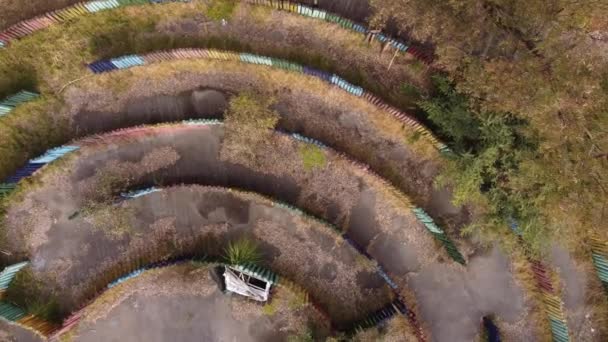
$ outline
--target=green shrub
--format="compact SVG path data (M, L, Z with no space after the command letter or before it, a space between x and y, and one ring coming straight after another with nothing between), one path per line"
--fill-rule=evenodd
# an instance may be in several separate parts
M401 85L401 89L400 90L405 96L412 97L416 97L420 96L420 92L419 88L412 84L406 83L405 83Z
M131 235L135 232L131 222L135 214L134 209L126 206L118 206L111 204L108 202L98 203L90 200L82 209L80 213L85 219L91 223L94 229L102 232L111 240L118 240Z
M28 90L37 92L37 80L38 76L36 70L30 65L22 63L9 63L7 60L6 63L0 64L0 71L3 75L2 80L0 80L0 101L4 100L5 98L14 94L22 90Z
M416 131L414 133L407 136L405 140L406 140L406 143L412 145L419 141L422 136L422 135L420 132Z
M226 262L232 265L253 264L259 264L262 260L262 255L256 242L250 239L246 238L241 238L237 240L229 243L227 248L225 250L225 258Z
M521 174L520 170L523 162L537 157L537 147L533 137L522 134L527 122L516 118L509 113L499 113L475 110L466 97L458 92L447 78L437 75L432 77L436 88L436 94L418 103L424 110L430 120L434 123L456 153L451 159L440 178L440 183L451 183L454 187L454 202L458 205L471 203L484 208L484 220L473 228L500 230L507 226L509 218L515 219L519 224L526 240L537 250L542 248L542 241L546 239L546 229L538 220L539 213L534 204L538 192L534 184L524 184L526 191L521 191L515 181Z
M458 93L451 82L446 77L439 75L432 76L433 83L436 89L436 93L431 97L421 101L418 104L427 115L429 120L433 122L439 129L439 133L450 141L452 148L458 152L464 152L472 148L476 149L480 141L481 135L480 127L481 123L469 107L468 101L466 97Z
M418 72L420 72L424 70L424 65L420 60L416 59L415 60L414 59L410 65L410 67L414 70Z

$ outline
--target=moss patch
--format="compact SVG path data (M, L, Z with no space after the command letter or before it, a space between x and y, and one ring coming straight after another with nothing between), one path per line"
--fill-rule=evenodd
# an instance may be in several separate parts
M320 169L324 168L327 162L326 157L322 149L313 145L307 144L301 146L299 150L300 156L301 156L304 168L308 171L311 171L315 169Z
M274 316L277 311L277 306L275 301L271 301L273 302L267 303L265 304L262 309L263 314L267 316Z

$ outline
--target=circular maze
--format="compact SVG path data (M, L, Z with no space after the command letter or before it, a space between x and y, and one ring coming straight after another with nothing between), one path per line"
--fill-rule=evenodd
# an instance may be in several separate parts
M429 95L433 62L426 50L397 36L369 29L361 23L369 9L366 1L306 3L287 1L205 1L115 0L80 2L68 0L24 3L19 12L10 7L0 23L0 93L6 95L0 104L0 194L2 217L0 235L0 340L17 341L168 341L342 341L570 341L582 340L579 332L595 324L585 302L587 288L608 284L608 247L599 239L591 243L598 278L559 246L543 260L529 252L515 223L506 238L515 250L507 254L499 244L488 245L462 235L462 229L476 220L475 208L453 206L450 189L436 186L438 176L453 153L420 115L416 96L403 90L406 83Z

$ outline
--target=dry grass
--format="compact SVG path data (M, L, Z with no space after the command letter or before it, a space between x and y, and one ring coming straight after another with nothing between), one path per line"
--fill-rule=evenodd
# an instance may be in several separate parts
M103 94L103 86L93 86L99 80L104 84L113 84L116 88L123 82L133 85L129 90L117 96L112 95L112 106L126 100L131 96L137 96L134 89L148 89L155 86L164 86L167 90L161 92L169 93L184 87L189 87L191 82L195 84L200 81L200 77L190 78L183 84L168 82L163 85L159 83L160 78L181 76L180 71L185 72L193 68L207 71L212 81L218 74L212 71L214 67L220 67L224 70L235 71L232 77L224 80L233 84L239 84L242 88L246 83L242 81L249 78L246 74L251 74L253 69L259 67L230 63L203 61L182 61L171 63L161 64L143 68L138 68L124 72L118 72L106 75L102 75L93 79L83 80L83 86L91 85L92 89L97 89ZM298 85L305 89L317 89L331 96L326 99L335 104L338 99L345 108L352 108L369 112L369 117L378 118L387 114L377 114L374 108L360 99L354 98L325 84L318 80L278 70L270 70L262 76L258 77L255 85L268 92L281 91L283 83ZM389 133L384 130L388 127L394 127L390 130L395 130L395 125L389 126L389 119L385 126L377 127L378 131L386 135L392 140L399 140L398 135L403 133L403 128L397 128L397 132ZM95 100L85 96L79 101L84 101L89 104L88 108L95 107L95 101L103 101L103 97L99 97ZM72 113L77 113L78 106L71 108ZM73 91L71 97L77 96ZM320 202L320 207L326 205ZM295 168L294 173L299 172Z
M64 70L64 66L67 66L67 63L60 59L61 55L57 53L52 55L50 59L47 58L49 67L54 70L45 70L46 66L41 66L36 68L41 69L41 77L50 80L55 80L59 77L59 71ZM82 46L74 42L67 39L60 39L56 41L59 48L64 47L71 47L73 52L76 47L77 48ZM21 47L22 51L27 57L26 59L29 61L41 62L43 59L34 59L30 58L31 54L28 54L26 48L33 48L34 44L27 45L25 42ZM7 6L10 6L14 5L14 1L12 2L7 2ZM73 74L76 74L76 70L73 66L72 68L68 70L73 70ZM42 50L49 47L49 45L45 45L41 47ZM67 75L72 75L71 72L66 69ZM123 89L118 88L119 91L115 91L115 93L120 93ZM56 32L52 32L48 34L52 37ZM405 138L409 141L413 138L410 136ZM49 82L49 84L53 83L60 84L60 82ZM19 154L23 156L27 154L15 153L15 155ZM18 45L14 48L19 49ZM34 42L40 42L40 39ZM324 33L327 34L327 29ZM77 63L73 65L79 65ZM53 31L53 29L49 30Z
M303 335L309 332L310 325L314 322L316 326L320 328L325 326L330 322L325 322L323 316L308 302L308 295L303 289L298 286L285 286L283 279L280 284L274 288L271 299L271 303L275 311L273 317L280 318L285 321L290 335L294 336ZM330 331L325 331L320 335L327 335Z
M212 0L205 14L209 18L213 20L228 20L232 17L238 2L235 0Z
M71 329L67 332L59 336L59 341L62 342L73 342L76 337L75 329L76 330L78 326L78 324Z
M296 228L295 232L286 231L285 224L264 220L257 222L253 233L260 239L280 249L281 255L273 260L269 267L298 284L306 284L305 289L309 293L325 306L331 317L343 319L347 317L354 319L360 318L369 310L377 309L378 305L390 300L390 292L387 287L372 291L367 290L360 285L359 276L363 276L371 267L370 262L360 262L358 258L358 252L346 245L340 245L333 241L338 240L337 235L328 227L324 227L317 223L295 216L291 222L291 226ZM322 278L320 270L325 267L334 267L333 279ZM304 303L303 299L292 303L294 308ZM314 240L328 241L327 246ZM302 291L304 288L299 286L295 292ZM347 255L345 257L342 248L346 248Z
M585 325L581 332L583 336L575 336L579 340L591 340L594 338L600 341L604 341L608 340L608 297L591 261L591 255L586 258L580 258L578 263L584 273L588 275L585 302L587 312L586 317L590 323ZM587 335L592 329L594 332L592 337Z
M257 159L256 151L268 142L279 119L279 114L275 111L270 109L275 100L271 97L260 94L244 93L234 97L230 100L229 107L224 115L225 119L225 137L220 154L221 158L225 160L230 160L246 164L255 163Z
M535 321L536 332L539 339L545 341L551 341L551 330L544 307L542 296L538 288L537 282L531 269L531 265L524 252L520 243L511 231L506 228L503 232L499 232L483 230L478 230L473 238L488 246L499 240L502 248L510 255L512 271L517 282L525 291L525 299L530 308L528 321ZM571 255L577 264L584 269L584 273L588 275L587 280L585 307L593 323L593 327L597 332L597 336L607 336L608 330L605 323L608 319L608 302L592 264L590 255L587 255L577 248ZM500 329L506 331L507 336L516 336L520 327L507 325L503 322ZM552 278L553 284L558 293L562 293L561 278L554 273ZM537 255L542 260L550 257L546 255Z
M101 168L96 172L94 176L78 184L79 192L86 201L91 201L93 208L95 203L107 203L111 202L113 198L121 192L127 190L133 181L140 178L145 175L167 168L175 164L180 158L179 154L172 147L163 147L152 151L148 153L138 162L127 162L109 161Z
M0 179L6 179L14 170L23 165L30 157L41 154L50 146L54 146L64 143L69 135L68 123L60 101L51 97L43 97L34 101L23 104L14 109L9 115L3 116L0 120L0 162Z
M16 23L21 20L28 19L43 13L54 10L66 7L66 6L80 2L80 0L33 0L29 1L13 0L0 0L0 8L3 10L0 13L0 31L7 27Z
M130 30L147 32L155 21L169 20L174 15L177 20L198 12L204 6L198 0L191 4L168 4L161 6L137 6L100 13L75 20L69 26L61 25L55 26L13 44L10 48L0 52L5 57L0 65L0 69L6 69L8 76L17 64L31 65L42 90L61 87L69 81L80 78L82 62L93 60L94 49L90 46L101 37L114 35L117 27L125 27L127 34ZM314 34L309 33L301 37L313 37L322 33L326 36L316 38L322 41L332 40L337 46L348 47L358 46L356 51L345 50L351 57L366 56L376 56L375 47L361 46L361 43L353 45L358 36L341 29L332 30L331 36L325 29L315 29ZM316 25L309 25L311 20L288 14L269 11L266 15L272 16L272 20L278 21L272 27L285 24L289 31L308 30L312 27L331 25L316 20ZM236 11L241 21L246 22L249 7L240 5ZM118 93L125 88L120 82L108 82L109 88ZM344 59L339 56L325 56L330 60L340 60L340 63L333 65L343 65ZM32 155L19 149L13 152L15 157ZM357 63L367 60L374 61L367 64L369 66L378 64L376 60L361 58ZM364 70L360 65L355 68L342 68L346 70ZM42 129L38 132L33 132L32 136L41 136ZM14 79L7 77L7 87ZM324 43L314 48L327 47ZM20 159L10 157L10 161ZM259 42L263 47L265 42ZM0 83L0 90L4 87ZM291 58L296 57L290 54Z
M82 214L84 217L84 221L90 223L94 229L102 231L108 236L110 240L119 240L134 233L134 229L131 222L135 212L131 208L124 206L116 206L109 204L97 204L82 209Z
M360 342L374 342L378 341L389 342L411 342L418 341L409 324L406 318L400 315L397 315L389 320L387 326L384 328L371 328L359 333L353 337L353 341Z
M514 245L510 254L512 271L515 280L524 290L524 298L527 308L527 317L524 321L530 321L534 322L535 337L540 341L552 341L551 329L545 308L541 292L540 292L534 275L531 269L531 265L522 250ZM501 327L507 335L512 334L516 336L521 327L510 327L502 322ZM510 243L517 243L513 241ZM505 241L509 241L507 238Z
M6 64L0 63L0 70L12 71L15 65L25 65L33 69L41 87L45 89L49 87L57 89L68 82L77 78L75 74L83 62L92 60L94 55L105 54L112 51L114 55L177 45L197 46L214 45L226 47L228 40L235 48L252 50L310 63L318 67L328 66L332 71L339 71L352 81L376 90L386 88L378 84L390 80L388 88L398 88L413 75L407 63L399 59L390 73L385 69L391 58L391 54L379 55L377 45L368 46L362 43L363 36L324 22L282 12L256 10L255 19L250 15L256 7L239 3L234 9L229 5L232 1L215 1L210 8L231 8L226 13L233 12L231 23L227 30L220 25L210 25L200 17L210 10L205 1L200 0L189 3L175 3L158 6L135 6L105 11L72 20L69 25L56 25L13 43L11 47L0 53L5 55ZM300 50L296 53L291 42L271 38L277 29L293 33L289 39L300 39L299 45L314 46L314 50ZM183 22L196 23L197 31L183 31ZM13 73L9 73L5 83L0 82L0 94L12 81ZM110 40L121 38L121 44L108 45ZM259 23L262 16L267 17L271 24Z
M379 133L385 138L397 144L404 144L405 138L416 134L410 127L403 127L392 116L361 99L349 94L318 79L299 74L278 69L245 64L237 62L202 60L181 60L163 63L95 76L94 78L84 80L72 87L78 89L79 96L85 95L83 89L103 91L111 85L118 86L121 82L130 86L120 86L123 91L112 104L106 104L97 99L86 108L105 106L109 109L122 107L130 98L137 97L141 89L150 89L159 94L174 94L201 86L218 87L235 92L246 92L253 88L264 97L284 91L288 83L290 89L297 89L304 93L321 94L324 102L336 108L347 108L352 112L364 113L361 118L369 128ZM418 139L415 143L407 144L415 154L414 159L428 159L439 162L440 157L435 148L424 139ZM68 103L76 103L76 91L71 97L68 93ZM173 79L180 81L168 82Z
M9 246L12 251L18 253L29 253L26 251L33 251L46 242L48 229L50 229L52 222L48 208L34 199L31 195L36 194L47 184L53 184L57 187L67 191L73 187L65 172L65 166L70 164L79 152L75 151L45 167L45 172L40 172L20 182L18 187L8 197L4 198L1 204L6 212L0 219L0 249ZM8 227L19 227L18 229L9 231Z

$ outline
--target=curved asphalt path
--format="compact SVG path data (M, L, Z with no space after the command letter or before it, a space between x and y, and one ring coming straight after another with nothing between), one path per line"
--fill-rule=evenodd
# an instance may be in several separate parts
M143 184L161 180L162 184L198 183L237 187L260 192L296 205L342 227L389 271L402 285L406 284L415 292L423 322L432 322L431 330L436 340L470 340L478 333L479 319L485 314L494 313L512 324L520 324L519 333L524 339L532 336L530 322L525 322L524 316L527 308L522 291L511 278L508 262L500 252L481 253L472 260L467 268L441 262L441 256L435 253L431 237L407 211L369 175L357 170L337 156L327 155L328 161L325 169L303 174L301 165L297 165L299 144L284 136L275 136L272 140L274 147L258 154L258 169L219 160L218 156L223 137L223 126L210 126L157 131L154 135L121 142L113 139L111 144L84 148L77 159L70 161L71 172L61 180L42 179L43 187L29 194L24 202L11 207L9 213L9 228L14 236L9 240L17 241L21 232L27 231L25 217L32 210L31 203L44 203L43 216L48 215L59 224L79 207L78 186L85 183L104 165L114 161L135 163L151 152L163 148L171 148L181 157L176 163L154 172L137 175L132 184ZM35 235L46 234L54 224L45 226L38 221ZM36 258L36 249L30 249L35 267L41 267Z
M295 336L300 336L309 331L314 331L316 338L323 340L329 333L317 313L309 306L298 307L288 304L292 297L288 290L282 288L274 289L271 300L275 313L270 314L264 310L263 305L238 295L224 294L219 290L208 267L197 267L186 264L146 272L108 291L85 309L81 321L64 336L71 335L74 341L84 342L131 341L135 342L196 341L242 341L247 342L288 341Z
M110 73L124 77L128 87L118 93L106 88L96 85L97 80L107 80L111 75L98 75L66 91L65 100L68 105L72 131L68 136L79 137L137 125L174 121L186 118L221 118L225 107L217 92L211 96L210 91L219 91L226 97L255 89L276 99L275 109L281 116L277 128L316 139L353 158L367 164L379 174L388 179L410 196L435 219L443 225L455 230L469 221L468 212L463 208L455 208L451 203L450 193L445 189L435 189L434 182L440 168L439 153L423 139L416 143L408 142L405 137L408 130L401 122L362 99L348 94L319 80L300 75L266 67L239 63L199 61L177 61L177 71L187 66L192 70L187 73L174 72L160 79L150 76L172 63L163 63Z

